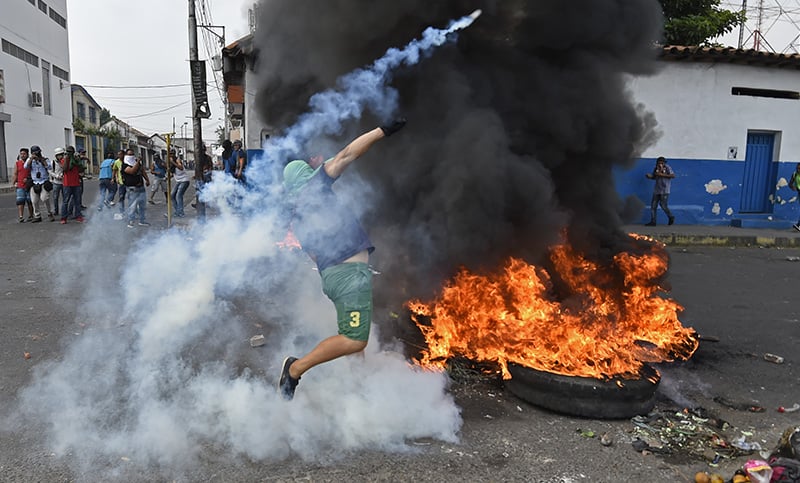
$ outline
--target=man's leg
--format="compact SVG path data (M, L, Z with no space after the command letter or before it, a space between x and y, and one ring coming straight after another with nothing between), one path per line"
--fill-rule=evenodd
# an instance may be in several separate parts
M669 209L668 204L669 194L661 194L659 203L662 209L668 217L668 224L671 225L674 223L674 217Z
M656 226L656 212L658 204L658 195L653 194L651 200L651 205L650 209L651 215L650 222L645 225L649 226Z
M367 341L356 341L340 334L337 334L326 339L321 342L309 353L296 361L290 366L289 371L292 378L297 379L314 366L348 355L362 351L367 345Z

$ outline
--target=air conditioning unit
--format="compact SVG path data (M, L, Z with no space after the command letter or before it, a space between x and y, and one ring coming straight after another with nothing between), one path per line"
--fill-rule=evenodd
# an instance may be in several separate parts
M32 91L30 94L30 105L33 107L41 107L42 105L42 95L40 92Z

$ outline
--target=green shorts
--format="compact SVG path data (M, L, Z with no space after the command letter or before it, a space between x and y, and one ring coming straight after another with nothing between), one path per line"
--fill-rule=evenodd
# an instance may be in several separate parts
M353 340L362 341L367 341L369 335L373 308L372 291L372 274L366 263L356 262L349 262L326 268L321 273L323 292L329 297L336 307L337 315L338 333Z

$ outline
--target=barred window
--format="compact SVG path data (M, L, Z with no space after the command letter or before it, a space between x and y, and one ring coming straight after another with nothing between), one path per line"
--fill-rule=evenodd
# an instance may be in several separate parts
M50 18L60 25L61 27L66 29L67 23L66 24L66 19L55 11L51 6L49 9L49 14Z
M40 0L38 0L38 7L43 13L47 14L48 10L48 6L47 5L44 1Z
M2 51L17 58L37 67L39 66L39 58L35 55L20 47L2 38Z
M52 67L53 75L68 82L69 82L69 72L66 71L62 69L55 65L52 65Z

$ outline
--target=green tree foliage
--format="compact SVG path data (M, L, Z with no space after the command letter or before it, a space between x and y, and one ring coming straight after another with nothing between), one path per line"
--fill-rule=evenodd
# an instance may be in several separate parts
M744 12L737 12L718 8L721 0L659 0L665 17L665 24L664 31L666 45L700 46L710 44L710 40L730 32L736 27L745 21Z
M110 121L112 116L109 110L105 108L102 108L100 112L99 118L100 124L101 126L105 124L109 121Z

